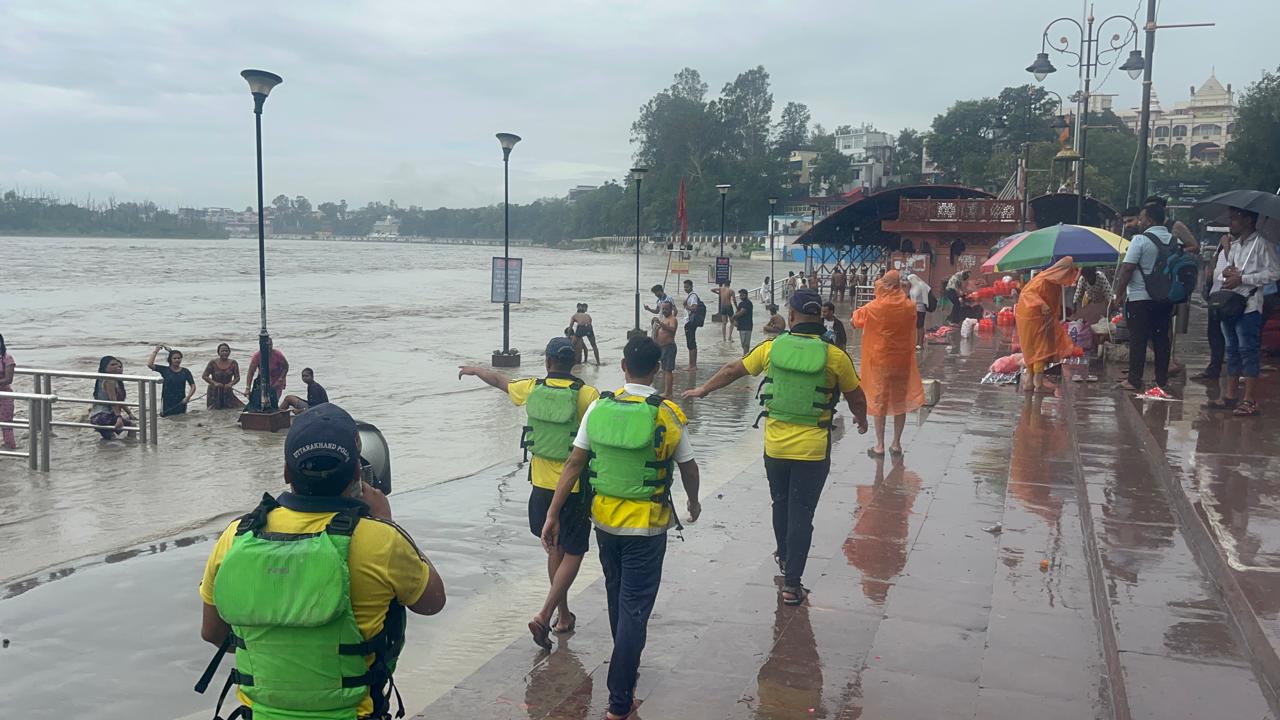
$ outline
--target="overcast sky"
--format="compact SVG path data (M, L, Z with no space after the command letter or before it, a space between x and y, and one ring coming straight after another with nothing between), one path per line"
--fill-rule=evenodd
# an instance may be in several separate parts
M1025 83L1046 22L1062 14L1081 15L1082 3L1041 0L919 0L884 2L813 0L646 0L639 2L428 0L358 2L3 0L0 17L0 189L42 190L71 198L152 199L166 206L247 206L254 198L252 100L238 71L247 67L267 69L285 77L268 101L264 118L266 192L361 204L376 198L431 207L481 205L501 201L501 154L494 132L515 132L524 138L512 155L512 199L524 202L617 177L631 164L630 126L639 107L685 65L698 69L714 94L741 71L762 63L771 74L776 114L790 100L806 103L823 126L870 123L881 129L922 128L956 99L996 94L1003 86ZM1218 0L1212 3L1163 0L1160 22L1217 21L1215 28L1165 30L1158 34L1154 86L1165 105L1183 99L1215 69L1218 78L1240 90L1280 61L1275 51L1280 3L1273 0ZM1101 90L1118 93L1117 106L1137 105L1141 86L1117 70ZM1062 56L1050 55L1060 70L1045 86L1067 96L1078 82ZM1136 13L1139 0L1096 0L1096 16Z

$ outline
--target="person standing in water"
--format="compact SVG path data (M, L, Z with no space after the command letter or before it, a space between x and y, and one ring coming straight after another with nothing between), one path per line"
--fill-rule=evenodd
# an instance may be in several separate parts
M594 494L590 509L604 576L613 648L607 675L609 698L606 720L621 720L632 715L637 675L647 636L647 626L659 590L669 527L680 527L670 493L674 468L678 466L687 498L688 522L695 523L701 512L699 497L700 473L685 427L686 417L676 404L659 396L652 385L662 353L649 337L635 337L627 341L621 365L626 383L618 392L608 394L588 407L558 482L541 535L548 552L558 547L564 534L559 518L583 472L589 472Z
M103 428L98 430L103 439L110 439L118 435L127 428L136 428L136 423L129 408L123 404L127 398L127 393L123 383L119 380L96 379L93 397L97 402L90 406L89 423ZM120 360L112 356L105 356L100 359L97 373L118 375L123 374L123 366Z
M528 503L529 528L535 537L541 537L556 490L581 422L591 404L601 396L598 390L572 375L577 353L567 339L556 337L547 344L545 356L546 377L510 381L491 369L472 366L461 366L458 377L474 376L489 385L508 394L513 404L525 407L528 418L520 446L532 455L528 477L532 487ZM568 498L557 511L558 531L555 543L547 548L547 571L551 585L543 605L528 624L535 644L551 650L550 633L565 634L575 630L576 616L570 611L567 595L579 571L589 543L590 525L588 518L587 494L575 479Z
M696 331L705 324L706 307L702 302L699 295L693 289L694 285L692 280L686 279L683 283L685 293L684 306L686 311L685 326L686 345L689 352L689 370L696 370L698 349L696 339Z
M147 367L160 374L163 379L162 387L160 416L164 417L185 414L189 403L196 390L196 384L194 378L188 369L180 367L184 356L180 351L169 349L162 345L156 345L147 361ZM158 367L155 362L158 354L162 349L167 350L166 366Z
M753 304L749 298L749 292L745 289L740 289L738 301L733 320L738 333L742 349L744 355L750 351L753 326Z
M0 392L12 392L12 384L16 362L13 356L8 352L3 335L0 335ZM0 398L0 422L12 422L14 417L14 401L10 398ZM17 447L13 428L5 427L0 430L1 446L6 449L13 450Z
M726 364L703 385L683 392L685 399L701 398L745 376L766 373L767 391L761 396L765 409L764 463L772 501L772 519L776 545L775 558L783 575L781 598L786 605L801 605L808 593L801 583L812 539L814 512L830 469L830 429L839 397L843 396L862 434L867 431L866 400L851 359L845 351L822 340L821 303L817 292L801 288L789 298L791 331L760 343L746 357Z
M230 359L231 347L226 343L220 343L217 348L217 357L208 363L201 378L207 383L206 405L207 409L238 409L243 407L243 402L235 395L235 388L241 378L237 361Z
M289 364L283 353L275 349L271 338L267 336L266 343L269 355L269 373L271 386L275 399L272 404L277 403L283 395L286 387ZM246 381L245 395L250 398L252 403L256 403L257 399L253 393L255 376L256 378L261 362L261 350L253 352L247 374Z
M733 327L733 320L736 309L734 303L734 293L727 283L722 283L714 290L719 302L718 314L721 318L723 324L722 328L723 340L729 341Z
M678 322L674 309L674 304L669 300L659 304L660 316L654 319L653 332L653 339L660 349L660 367L664 376L665 397L669 397L673 394L674 378L674 372L676 364L677 350L675 339Z
M594 333L591 315L587 313L588 303L577 303L577 312L571 317L569 326L574 329L574 333L580 343L581 361L584 365L587 361L587 342L595 356L595 365L600 366L599 352Z

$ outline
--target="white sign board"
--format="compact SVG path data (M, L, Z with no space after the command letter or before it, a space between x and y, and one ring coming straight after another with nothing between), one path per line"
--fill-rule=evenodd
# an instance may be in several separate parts
M491 303L521 303L522 262L522 258L512 258L492 257Z

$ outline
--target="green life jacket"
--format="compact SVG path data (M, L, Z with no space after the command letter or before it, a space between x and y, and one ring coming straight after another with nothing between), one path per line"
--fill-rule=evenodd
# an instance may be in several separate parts
M399 653L404 643L405 609L393 601L381 633L366 642L355 619L351 603L348 552L354 531L367 507L361 503L340 498L315 498L283 493L278 501L267 494L254 511L242 517L216 576L212 595L219 614L232 629L194 689L203 694L227 650L234 649L236 666L229 675L215 709L215 720L232 685L237 685L252 702L252 720L354 720L367 692L372 697L374 718L390 717L387 685L399 696L391 677ZM337 512L323 531L306 535L265 531L268 512L282 506L303 512ZM227 718L250 717L247 708L239 707ZM368 655L375 656L371 665L365 664Z
M587 428L592 450L588 476L593 492L610 497L635 500L650 499L656 502L668 502L667 486L671 477L672 459L659 460L656 453L663 443L667 427L658 418L664 398L654 393L641 401L622 400L604 392L587 417Z
M526 403L526 410L529 424L525 426L521 440L521 447L526 451L526 460L529 451L536 457L559 462L568 458L572 450L572 443L578 431L580 419L577 412L578 394L585 383L577 378L563 378L572 380L572 385L562 388L548 385L545 379L537 379Z
M834 408L838 399L835 387L826 386L827 343L820 339L785 333L773 340L769 355L768 371L757 392L764 409L757 418L756 427L763 416L794 424L817 427L830 427L830 418L824 419L823 415ZM771 386L764 392L766 383Z

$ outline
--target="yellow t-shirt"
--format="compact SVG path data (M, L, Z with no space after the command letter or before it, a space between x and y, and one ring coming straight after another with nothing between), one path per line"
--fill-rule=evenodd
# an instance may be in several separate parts
M530 462L530 480L534 486L551 490L555 490L564 467L564 462L547 459L532 455ZM515 406L522 406L526 404L536 383L534 377L508 382L508 395ZM592 403L600 397L598 389L585 384L579 390L577 400L577 415L580 419ZM545 383L551 388L567 388L573 384L573 380L556 377L548 377ZM575 483L572 492L579 492L579 485Z
M389 604L394 599L406 607L420 600L429 580L429 568L408 536L393 523L367 518L361 518L355 529L349 548L348 561L351 583L350 594L354 617L365 640L372 638L382 630ZM266 531L299 534L322 532L336 513L305 513L278 507L267 516ZM209 556L200 588L200 595L204 603L212 605L215 579L226 553L231 547L239 521L237 517L221 535ZM365 717L373 712L372 700L367 694L358 708L358 717ZM239 701L246 706L252 705L243 693L238 692Z
M592 518L595 525L606 532L618 535L659 535L672 526L671 505L663 502L619 498L595 494L592 503ZM657 449L656 456L658 460L665 460L674 456L682 438L687 418L679 406L670 400L664 400L658 414L659 422L666 426L662 446ZM644 402L644 396L631 395L622 387L614 394L617 398ZM674 479L671 475L667 478L666 489ZM672 474L676 471L673 465Z
M766 416L764 449L767 456L779 459L803 460L808 461L826 459L828 451L829 428L793 424ZM833 345L827 344L826 378L825 385L837 387L839 393L849 392L859 387L860 381L851 359L845 351ZM773 339L766 339L741 360L748 373L755 376L767 370ZM820 419L830 421L833 411L825 411ZM818 338L814 334L792 333L801 337Z

